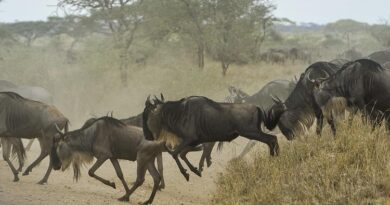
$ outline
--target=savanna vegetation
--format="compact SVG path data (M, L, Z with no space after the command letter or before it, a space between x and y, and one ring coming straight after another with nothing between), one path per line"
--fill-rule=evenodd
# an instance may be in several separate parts
M20 84L43 86L54 95L54 104L69 118L73 125L78 125L91 116L103 115L113 110L116 117L127 117L141 112L147 95L163 93L169 99L176 99L191 95L203 95L221 102L227 94L227 85L236 85L252 94L270 80L279 79L291 79L302 72L311 62L331 60L337 58L349 58L344 51L355 50L365 56L374 51L388 49L390 45L390 26L386 21L379 25L371 25L351 20L342 20L325 25L309 24L297 24L287 19L282 19L273 15L274 5L266 0L227 0L223 1L209 0L110 0L106 1L60 0L58 7L67 11L64 17L50 16L46 21L6 23L0 24L0 62L1 78ZM334 140L328 132L321 138L311 135L304 136L294 141L282 144L281 156L271 159L265 154L257 154L247 161L232 161L217 181L217 188L211 203L223 204L383 204L390 199L390 138L383 128L371 132L370 128L356 121L351 130L341 123L338 136ZM262 57L271 50L287 50L296 48L311 57L307 59L293 60L286 55L283 61L268 61Z

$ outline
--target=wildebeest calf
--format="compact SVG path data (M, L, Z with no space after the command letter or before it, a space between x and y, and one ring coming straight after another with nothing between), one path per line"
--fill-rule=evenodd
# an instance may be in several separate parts
M154 164L155 157L164 149L161 143L145 140L141 129L133 126L128 126L122 122L112 117L102 117L86 124L80 129L63 134L60 132L61 137L56 140L55 148L52 152L51 156L53 163L53 167L56 171L60 169L65 170L73 163L74 176L77 181L80 175L80 166L84 163L91 162L94 156L97 160L88 172L90 176L111 187L116 188L115 183L96 175L95 172L105 161L109 159L115 169L117 175L124 187L126 192L124 196L118 199L121 201L129 201L129 197L137 188L143 184L146 170L152 175L154 183L153 189L150 198L142 204L148 204L152 203L160 182L160 176ZM137 161L137 178L130 190L124 178L119 164L118 159Z

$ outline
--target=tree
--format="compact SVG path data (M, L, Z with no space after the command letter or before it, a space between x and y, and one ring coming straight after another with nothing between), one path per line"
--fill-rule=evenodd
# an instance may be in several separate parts
M384 46L388 48L390 47L390 26L388 22L387 21L383 23L385 24L377 25L372 25L370 29L370 32L373 37Z
M15 35L19 36L23 38L25 43L27 46L31 46L31 44L34 40L47 34L51 28L49 24L47 22L41 21L27 21L23 22L18 22L10 24L8 24L7 29Z
M221 62L222 71L222 75L225 76L231 63L244 63L249 61L252 57L256 58L261 45L265 39L267 30L277 19L272 16L273 5L268 4L264 1L260 0L243 0L239 1L231 0L220 1L214 0L209 1L210 15L208 24L210 48L209 51L214 58L215 59Z
M118 49L120 53L120 64L119 68L122 85L127 86L128 70L130 58L129 54L137 31L144 18L143 17L141 11L143 0L60 0L59 6L63 8L69 6L76 8L77 11L84 10L90 13L90 17L103 24L110 33L114 41L114 47Z

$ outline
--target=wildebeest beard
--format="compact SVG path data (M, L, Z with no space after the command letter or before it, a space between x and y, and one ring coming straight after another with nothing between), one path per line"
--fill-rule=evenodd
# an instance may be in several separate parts
M166 125L162 123L163 111L162 107L163 106L159 105L152 111L153 110L145 110L143 116L143 121L144 126L143 127L145 135L145 138L149 140L155 140L159 142L165 142L166 145L172 148L174 148L183 140L176 135L172 133ZM170 115L169 119L175 121L177 120L179 116L174 116Z
M92 148L92 144L94 140L95 127L91 127L84 130L79 130L68 133L65 141L60 142L60 143L57 147L57 152L59 160L60 158L62 171L63 171L69 168L72 163L72 165L74 174L74 178L77 182L81 175L80 171L81 167L92 162L93 160Z

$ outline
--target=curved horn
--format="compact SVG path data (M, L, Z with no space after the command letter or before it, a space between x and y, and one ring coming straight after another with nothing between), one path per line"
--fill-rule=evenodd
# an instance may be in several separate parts
M150 100L150 96L149 94L145 102L145 106L149 106L151 104Z
M56 130L59 134L63 135L63 134L61 130L56 123L55 125Z
M307 79L311 82L314 83L317 81L315 79L311 79L310 75L312 71L311 69L307 75Z

